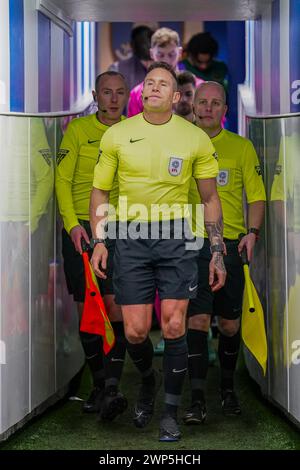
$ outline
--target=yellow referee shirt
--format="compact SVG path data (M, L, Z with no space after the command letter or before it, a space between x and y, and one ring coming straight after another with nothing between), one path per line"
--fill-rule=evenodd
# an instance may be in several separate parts
M71 121L64 135L57 157L56 182L56 192L60 213L63 219L65 229L69 233L72 228L79 224L78 219L89 220L89 204L95 166L99 156L99 146L103 135L109 127L99 122L95 114L75 119ZM115 181L113 189L110 194L110 204L117 205L118 191L117 181Z
M120 221L133 220L144 222L149 221L167 220L188 217L188 195L191 177L199 179L215 178L218 172L218 165L213 155L215 150L208 136L202 131L179 116L173 115L167 123L160 125L151 124L144 119L143 114L139 114L133 117L115 125L106 132L101 142L101 156L95 169L93 186L99 189L111 191L116 172L119 184L119 196L118 213Z
M257 201L266 200L266 196L259 161L252 143L247 139L236 134L223 129L219 134L211 139L218 155L219 172L217 178L217 186L218 192L222 205L224 228L224 237L230 239L238 239L239 234L246 232L244 217L243 198L243 191L245 190L248 205L249 204ZM189 202L193 205L201 203L196 183L192 180L189 195ZM196 226L196 222L194 218L195 210L193 210L193 230ZM198 237L202 233L197 232Z

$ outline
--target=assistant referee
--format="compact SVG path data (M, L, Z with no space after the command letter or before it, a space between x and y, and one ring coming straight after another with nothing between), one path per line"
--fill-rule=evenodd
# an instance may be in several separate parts
M227 109L225 92L223 86L216 82L205 82L197 88L194 100L194 110L197 126L205 131L212 141L218 155L219 171L217 178L217 187L222 205L224 221L224 237L227 253L224 259L227 275L225 286L217 292L212 292L207 280L211 254L207 237L198 257L199 285L197 298L191 300L188 309L188 326L189 372L191 387L191 405L184 415L185 424L198 424L206 419L205 385L209 362L207 339L212 314L218 315L219 341L218 352L221 372L220 389L222 410L225 415L237 415L241 413L239 401L234 388L234 373L238 356L240 341L240 318L242 311L242 301L244 286L244 277L240 254L245 246L250 261L263 218L266 195L262 178L262 171L253 145L249 140L222 128L222 121ZM194 206L200 202L196 185L192 182L188 201ZM245 191L247 201L247 226L244 218L244 210L243 195ZM239 242L239 234L243 235Z

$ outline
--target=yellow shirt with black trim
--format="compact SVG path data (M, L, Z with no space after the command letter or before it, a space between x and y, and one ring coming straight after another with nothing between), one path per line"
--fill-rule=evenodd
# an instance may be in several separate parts
M89 204L95 166L99 157L99 148L100 142L104 134L110 127L98 121L96 114L74 119L70 122L62 140L60 148L57 155L56 180L56 192L60 213L63 219L65 229L69 233L72 228L79 224L78 219L89 220ZM118 197L117 179L110 194L110 204L116 206Z
M116 172L119 184L119 200L117 213L121 221L136 220L141 222L176 219L189 216L188 207L188 195L191 178L204 179L217 177L218 171L218 165L213 155L215 150L208 136L201 130L179 116L173 115L167 123L160 125L153 125L146 121L142 113L115 125L106 132L101 142L101 156L95 168L93 184L95 188L111 191Z
M230 239L237 239L240 233L246 233L244 217L243 196L245 189L246 199L248 204L259 201L265 201L266 197L264 185L262 178L262 172L257 155L252 143L247 139L229 131L222 129L220 133L211 139L216 150L219 167L219 172L217 178L217 189L222 205L224 228L224 237ZM196 231L195 204L201 204L200 197L195 183L192 180L189 195L189 201L193 208L193 230ZM197 222L197 236L203 236L203 229L201 234L201 232ZM208 237L205 232L204 236Z

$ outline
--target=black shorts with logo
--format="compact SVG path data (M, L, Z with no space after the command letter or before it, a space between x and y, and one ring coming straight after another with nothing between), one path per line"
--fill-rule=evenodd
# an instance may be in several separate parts
M188 249L192 245L190 234L187 238L183 229L180 238L174 239L172 232L169 240L161 238L161 229L156 239L150 237L133 239L131 238L123 239L119 236L116 242L113 279L116 303L121 305L142 304L154 303L156 288L158 291L160 299L188 299L196 296L197 286L197 259L198 251ZM147 224L147 231L151 232L151 224Z
M64 269L68 291L69 293L73 295L74 301L79 302L84 302L85 294L85 284L84 267L82 257L75 249L74 245L69 235L64 228L62 231L62 251L64 262ZM100 291L102 295L114 294L112 279L113 271L113 261L115 246L115 240L106 240L106 246L108 250L108 258L106 274L108 278L104 280L97 278ZM79 223L84 227L88 234L89 238L91 238L91 231L89 221L80 220Z
M190 317L197 314L211 314L218 315L226 319L237 319L242 314L242 303L244 287L244 276L242 264L238 251L238 241L225 239L227 254L224 258L224 262L227 272L226 282L223 288L213 294L209 285L209 264L211 259L210 246L209 240L205 239L203 247L200 251L198 257L198 292L197 297L189 302L188 315Z

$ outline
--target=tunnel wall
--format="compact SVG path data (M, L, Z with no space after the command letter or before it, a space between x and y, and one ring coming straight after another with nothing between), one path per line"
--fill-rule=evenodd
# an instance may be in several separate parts
M75 108L84 108L90 98L90 93L94 83L95 75L95 40L96 32L95 23L80 22L73 22L68 32L42 13L36 9L36 0L1 0L0 31L0 111L24 112L29 113L44 112L71 111Z
M252 93L255 108L256 112L271 114L295 113L300 111L300 31L299 27L300 17L300 2L296 0L274 0L271 5L267 6L263 15L255 21L246 21L246 83Z

